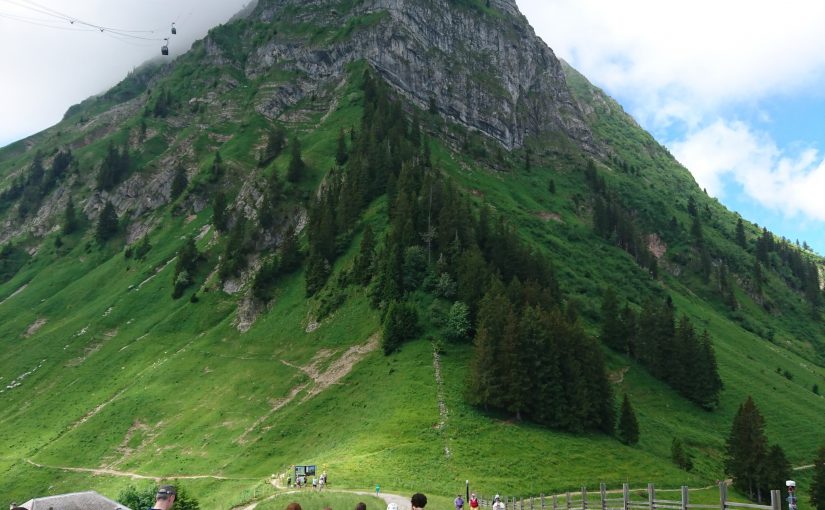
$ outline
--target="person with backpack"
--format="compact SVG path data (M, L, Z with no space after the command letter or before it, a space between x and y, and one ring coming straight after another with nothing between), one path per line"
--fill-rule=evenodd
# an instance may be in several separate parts
M473 493L472 493L469 500L469 506L471 510L477 510L479 507L479 502L475 494Z

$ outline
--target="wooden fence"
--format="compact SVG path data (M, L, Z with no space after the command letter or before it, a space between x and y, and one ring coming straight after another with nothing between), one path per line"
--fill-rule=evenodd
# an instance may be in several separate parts
M771 490L770 495L771 503L767 505L732 502L727 499L727 485L722 481L719 485L719 504L695 504L690 502L690 495L688 486L682 486L679 499L657 499L654 484L648 484L646 491L646 500L632 497L631 489L628 484L623 484L622 490L608 491L604 483L600 484L599 493L588 493L587 488L583 486L580 492L569 492L562 494L522 498L501 495L501 500L507 510L694 510L739 510L744 509L767 510L782 510L780 490ZM492 498L479 498L480 508L491 508L493 503Z

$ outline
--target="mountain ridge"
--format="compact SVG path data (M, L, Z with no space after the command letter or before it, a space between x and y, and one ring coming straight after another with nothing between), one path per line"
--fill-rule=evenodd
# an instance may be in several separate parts
M418 89L421 78L389 81L386 97L365 85L369 78L385 76L364 57L344 66L316 55L369 38L403 46L388 58L385 70L400 65L413 29L391 15L377 15L369 6L409 7L419 26L427 9L449 9L456 23L491 31L500 20L512 22L524 45L538 44L523 19L496 11L516 7L511 3L422 1L260 2L250 17L215 29L188 54L133 88L129 78L117 88L133 96L112 109L115 93L75 108L61 124L36 136L29 152L0 149L5 240L16 236L3 257L0 314L2 384L15 386L0 396L12 411L0 420L0 441L12 454L0 459L4 495L92 486L115 498L124 482L40 469L34 464L173 474L191 472L261 478L297 462L329 463L336 484L451 493L469 477L483 491L555 492L599 481L703 486L723 476L724 437L736 406L752 391L763 410L771 438L794 434L787 453L796 464L806 464L819 438L824 401L810 388L823 380L821 310L807 299L802 279L809 267L790 256L794 249L775 238L770 248L755 225L744 224L745 245L736 242L736 216L700 191L689 173L603 93L556 60L550 85L538 87L539 96L563 85L559 100L533 121L565 111L542 132L528 130L513 95L462 105L458 90L438 97L431 113L428 93L450 75ZM513 231L508 243L551 262L564 296L560 308L578 317L590 340L600 328L602 291L609 286L636 311L648 300L671 297L677 310L711 332L725 386L717 409L707 413L683 398L632 357L600 347L614 393L628 392L640 418L640 446L628 447L600 433L569 434L514 420L508 412L485 412L468 404L463 393L473 354L470 344L447 340L446 321L456 302L450 283L464 293L472 290L452 267L420 266L448 274L436 296L423 284L403 298L419 315L423 332L388 357L371 351L338 383L312 396L305 367L332 364L384 326L387 307L373 308L375 282L365 287L351 282L369 227L378 253L386 253L399 211L396 193L428 150L432 167L422 175L439 175L475 220L488 208ZM317 201L358 169L356 146L392 124L361 125L374 102L408 128L403 135L422 144L404 166L376 151L366 155L387 171L387 182L332 239L325 283L308 299ZM240 481L193 481L207 508L225 508L252 484ZM638 235L630 239L594 229L600 203L623 213ZM120 222L111 238L95 240L97 212L112 201ZM685 472L670 462L670 444L681 437L696 456L694 472ZM126 154L128 162L110 189L103 189L97 177ZM655 234L661 243L656 260L627 246ZM486 101L512 106L492 109L502 125L476 128ZM285 141L297 138L305 167L294 182L288 178L294 151ZM299 267L280 269L289 240L298 245ZM270 300L255 297L256 281L268 266L277 273L263 288ZM438 57L441 68L477 57L471 52ZM69 196L79 211L74 232L65 230ZM239 259L242 269L223 279L219 273L226 260ZM69 146L73 161L64 169L54 161ZM172 184L182 167L187 183L176 195ZM181 261L190 237L196 252L192 260ZM43 176L38 177L34 153L42 151ZM764 251L762 279L751 272ZM373 264L366 275L375 279L384 270ZM496 40L505 41L511 28L503 27ZM412 208L424 217L426 199ZM440 382L434 372L436 355L441 362ZM342 32L333 20L350 19ZM171 298L180 283L183 298ZM462 232L468 242L481 234ZM409 102L403 87L415 88ZM418 254L429 248L422 237Z

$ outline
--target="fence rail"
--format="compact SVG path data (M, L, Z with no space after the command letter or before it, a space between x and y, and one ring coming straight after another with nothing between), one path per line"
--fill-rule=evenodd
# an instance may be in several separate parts
M723 482L719 482L719 504L714 505L690 503L688 486L681 486L680 499L657 499L654 484L649 484L645 490L646 501L634 500L631 495L631 490L628 484L623 484L620 496L617 490L609 491L604 483L600 484L598 493L588 493L587 487L582 487L580 492L549 495L542 494L537 497L524 497L501 496L501 501L504 505L505 510L739 510L743 509L766 510L782 510L780 490L770 490L770 505L732 502L727 499L727 485ZM490 498L479 497L480 508L492 508L494 501ZM607 497L615 493L616 497Z

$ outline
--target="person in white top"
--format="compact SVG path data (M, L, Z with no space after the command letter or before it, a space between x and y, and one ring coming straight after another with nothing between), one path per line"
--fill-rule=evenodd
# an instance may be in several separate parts
M494 498L494 502L492 508L492 510L506 510L505 504L501 501L500 497L497 493Z

